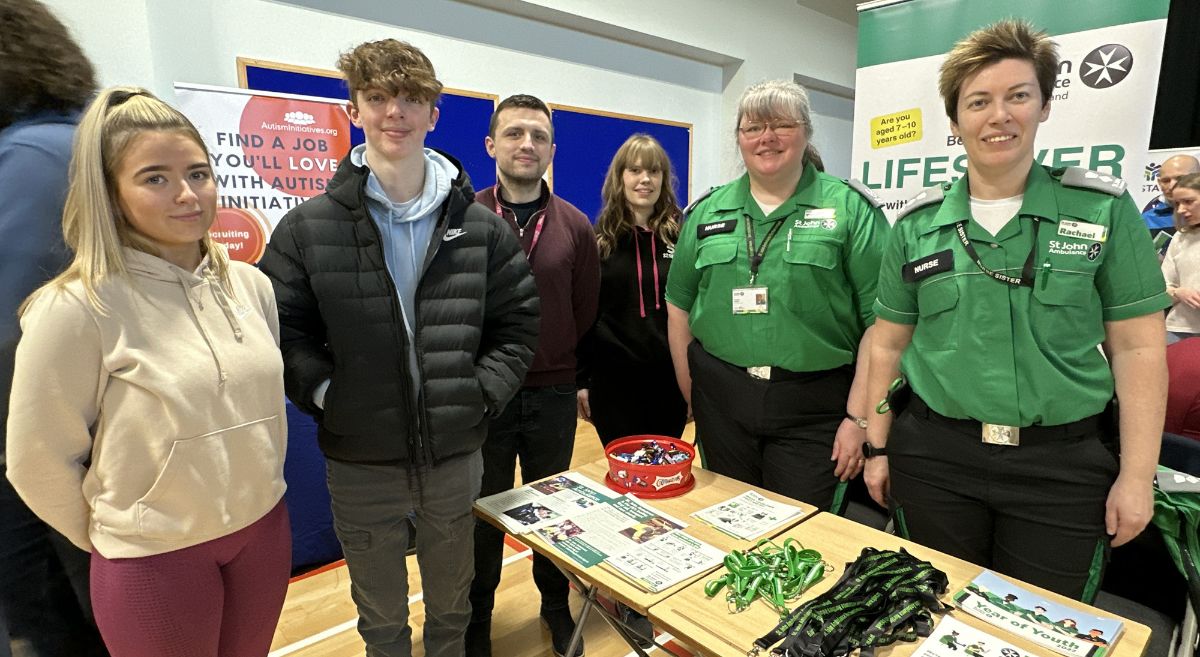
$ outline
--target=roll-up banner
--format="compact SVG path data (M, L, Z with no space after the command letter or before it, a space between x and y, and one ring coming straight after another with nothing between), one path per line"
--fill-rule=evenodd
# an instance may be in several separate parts
M939 66L954 43L975 29L1005 18L1022 18L1047 31L1058 45L1060 61L1048 120L1038 128L1035 156L1040 163L1052 166L1079 166L1125 179L1136 203L1142 208L1157 195L1146 168L1159 161L1148 149L1170 0L1115 1L1109 0L1010 0L1000 3L971 0L886 0L860 4L852 166L853 175L878 192L890 220L922 188L957 179L966 172L967 159L960 141L953 136L937 86Z
M255 264L260 259L272 230L288 210L321 193L336 171L339 160L350 148L350 120L344 108L345 99L328 99L201 85L176 83L175 90L180 110L195 124L209 148L219 195L218 214L210 231L216 241L226 244L231 258Z

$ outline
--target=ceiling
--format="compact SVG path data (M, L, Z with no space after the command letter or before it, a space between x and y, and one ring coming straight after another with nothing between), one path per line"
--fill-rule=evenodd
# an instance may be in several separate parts
M857 25L858 20L856 6L861 0L796 0L799 5L852 25Z

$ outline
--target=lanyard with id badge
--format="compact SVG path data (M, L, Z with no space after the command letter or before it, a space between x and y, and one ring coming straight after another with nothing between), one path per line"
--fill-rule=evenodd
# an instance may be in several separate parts
M766 286L755 286L758 272L769 244L779 231L786 217L782 217L774 222L762 242L756 250L754 243L755 235L753 218L745 215L746 225L746 237L750 268L749 286L733 287L732 294L732 310L734 315L755 314L767 314L769 305L768 290Z
M1032 237L1032 246L1019 277L1013 277L990 269L983 264L975 248L967 236L965 228L965 220L956 223L956 232L965 251L980 271L989 277L1013 287L1033 287L1035 273L1034 264L1038 243L1038 231L1041 220L1037 217L1031 217L1033 222ZM982 432L982 442L993 445L1016 446L1020 445L1020 427L1008 425L1001 425L983 422L981 426Z

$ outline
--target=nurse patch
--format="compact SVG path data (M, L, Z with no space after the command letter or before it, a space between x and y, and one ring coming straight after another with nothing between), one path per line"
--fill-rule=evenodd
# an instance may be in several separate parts
M737 222L733 220L726 220L724 221L697 225L697 239L703 239L712 235L733 232L736 228Z
M910 283L919 281L930 276L953 269L953 251L948 249L905 264L904 264L901 271L903 280Z

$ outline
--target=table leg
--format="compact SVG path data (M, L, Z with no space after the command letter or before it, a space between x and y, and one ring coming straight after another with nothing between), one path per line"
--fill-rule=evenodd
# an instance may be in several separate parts
M575 650L581 639L585 622L593 607L610 626L630 647L640 657L649 657L648 653L640 646L632 632L618 616L609 612L598 600L598 587L587 585L574 573L564 568L560 568L566 578L580 591L584 598L576 628L565 655L575 655ZM682 657L665 645L654 642L656 647L672 657Z

